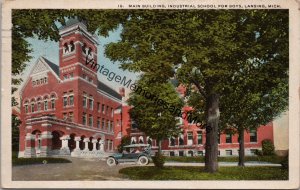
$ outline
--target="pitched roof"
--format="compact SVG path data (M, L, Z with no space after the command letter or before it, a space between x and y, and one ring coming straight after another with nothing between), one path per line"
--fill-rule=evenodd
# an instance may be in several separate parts
M50 61L44 57L42 57L44 60L55 73L59 76L59 66Z
M66 23L66 24L60 27L59 30L61 30L67 27L74 25L78 23L84 23L82 24L86 25L86 22L82 20L81 22L77 17L73 18L70 18Z
M97 86L99 90L103 91L112 96L120 100L122 100L122 96L117 92L113 89L108 86L102 82L98 80L98 82Z
M101 83L98 79L97 88L100 90L112 96L117 99L122 100L122 96L116 91L108 86L102 82ZM55 64L47 59L43 57L42 58L57 75L58 77L59 75L59 66Z

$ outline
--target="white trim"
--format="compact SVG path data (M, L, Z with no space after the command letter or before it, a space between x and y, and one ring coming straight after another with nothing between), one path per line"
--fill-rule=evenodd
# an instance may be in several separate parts
M59 35L62 37L66 36L70 34L75 31L76 32L79 30L77 29L81 29L80 33L81 31L83 35L83 36L87 37L90 40L97 45L99 45L98 39L96 38L91 34L87 31L86 27L83 23L79 22L75 24L74 23L72 27L68 26L59 31Z

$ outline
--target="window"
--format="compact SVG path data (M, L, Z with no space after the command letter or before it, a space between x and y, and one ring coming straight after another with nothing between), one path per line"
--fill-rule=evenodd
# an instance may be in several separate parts
M83 100L83 107L85 107L86 109L87 105L87 99L84 95Z
M184 141L182 136L180 136L179 139L179 145L184 145Z
M97 102L97 111L100 112L100 104L101 103Z
M179 156L184 156L184 151L179 151Z
M198 151L198 156L204 156L203 151Z
M93 100L91 99L89 99L89 107L92 111L93 109Z
M69 112L69 118L72 122L74 120L74 116L73 112Z
M72 53L75 49L75 46L73 41L71 41L70 44L70 50Z
M140 137L139 139L139 143L141 144L145 143L143 141L143 137Z
M107 125L108 131L111 131L110 121L107 121Z
M89 77L88 80L89 82L93 82L92 78Z
M55 99L52 99L51 102L51 108L54 109L55 109Z
M87 76L84 74L83 75L83 79L86 79Z
M34 103L31 103L31 111L33 114L34 110Z
M97 128L100 128L100 118L98 116L97 121Z
M226 156L232 156L232 150L226 150Z
M63 113L63 119L66 120L67 118L67 113Z
M86 125L87 121L86 118L87 120L86 116L87 117L86 113L83 113L82 119L83 125Z
M220 150L218 150L218 156L220 156Z
M192 145L193 143L193 133L192 132L188 132L187 134L188 142L187 140L187 145Z
M32 81L32 85L35 86L36 82L34 81Z
M111 129L109 129L110 125L109 127L109 121L106 121L106 129L109 130Z
M251 155L255 155L258 149L250 149L250 151Z
M74 76L74 74L72 73L70 73L70 78L73 78Z
M114 111L112 107L111 109L111 117L113 117L114 113Z
M106 106L106 112L104 113L108 114L109 108L109 106Z
M48 110L48 101L44 101L44 109L45 111Z
M202 131L198 131L197 134L197 140L198 144L202 144Z
M105 127L105 119L102 119L102 128L104 131Z
M44 78L45 82L46 84L47 82L47 77Z
M251 130L250 131L250 142L257 142L257 130L253 129Z
M74 105L74 96L72 94L70 97L69 95L69 100L70 102L69 103L71 106Z
M40 110L41 112L41 102L38 102L37 106L38 105L38 107L37 107L39 112Z
M63 97L63 106L66 107L67 105L67 97L65 97L67 96Z
M170 139L170 146L175 146L175 139L176 138L172 137Z
M175 155L174 151L171 151L170 154L170 156L175 156Z
M25 113L28 113L28 105L25 105Z
M192 156L193 157L194 156L194 152L191 150L188 151L188 156Z
M113 121L109 122L111 123L111 131L113 131L114 127L114 122Z
M104 115L105 111L105 106L106 105L102 104L102 112Z
M232 135L230 134L226 134L226 143L232 143Z
M93 125L93 118L91 114L89 116L89 126L92 127Z
M66 75L63 76L65 81L67 78L68 80L68 76Z
M218 133L218 144L220 144L221 135L222 134Z

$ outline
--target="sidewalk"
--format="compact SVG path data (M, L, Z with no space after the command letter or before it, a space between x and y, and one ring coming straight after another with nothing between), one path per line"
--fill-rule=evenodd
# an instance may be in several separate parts
M202 163L192 163L176 162L167 162L163 165L168 166L203 166L206 164ZM252 161L254 162L245 162L245 166L272 166L281 167L281 164L277 164L265 162L256 162ZM238 166L238 162L218 162L219 166Z

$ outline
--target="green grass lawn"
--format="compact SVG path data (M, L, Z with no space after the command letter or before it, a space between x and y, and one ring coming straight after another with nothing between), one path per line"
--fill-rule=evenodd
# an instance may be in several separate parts
M14 152L12 154L12 165L14 166L23 165L40 164L57 163L71 163L71 161L67 159L61 158L46 157L32 158L17 158L17 154L18 153Z
M245 168L237 167L219 167L219 171L214 174L207 173L203 171L205 167L165 167L162 169L158 169L153 166L142 167L136 166L138 167L130 167L122 169L118 172L133 180L288 180L288 170L281 169L280 167L243 167Z
M274 163L278 163L278 164L285 158L274 155L272 156L246 156L245 159L246 163L248 161L260 161ZM202 156L198 156L200 157L166 157L166 161L184 162L199 162L204 163L204 157ZM218 157L218 161L221 162L238 162L238 157L236 156L231 156L229 157Z

